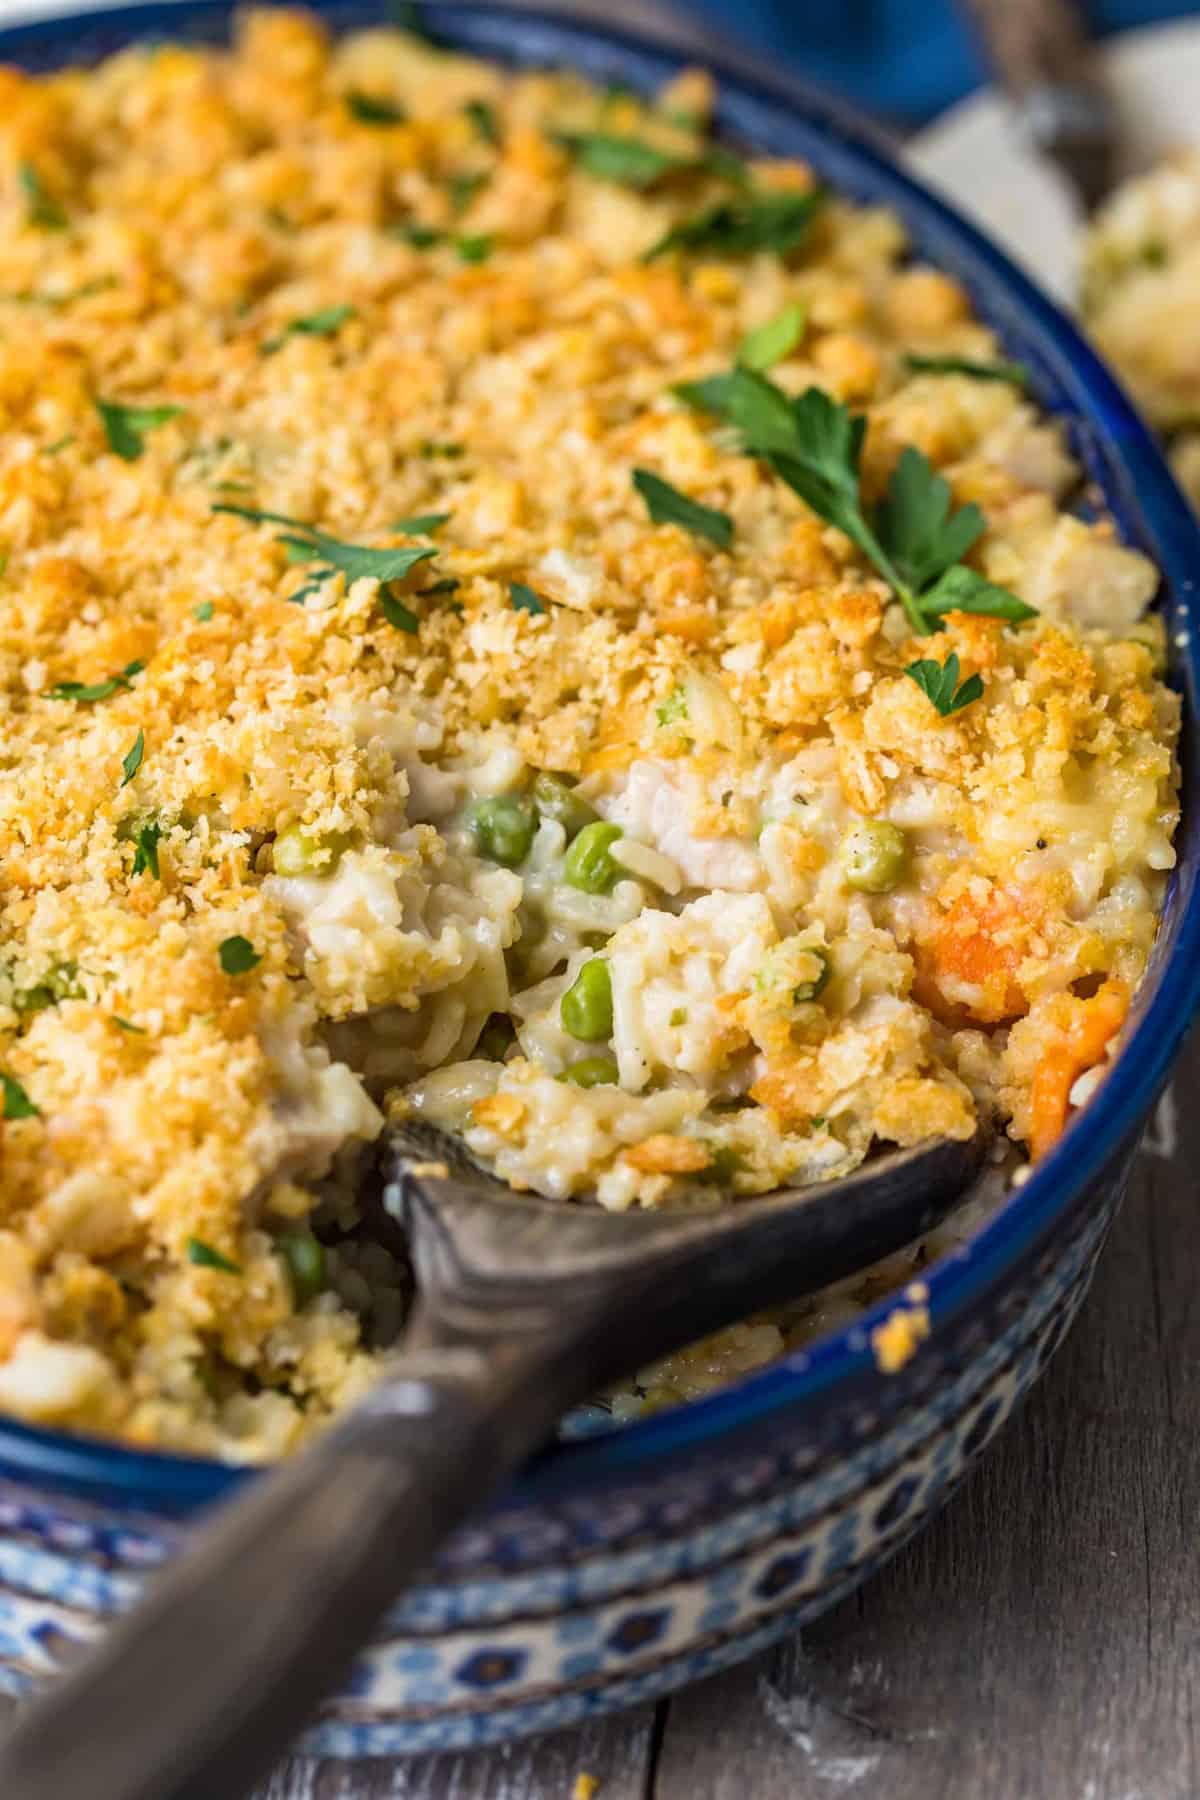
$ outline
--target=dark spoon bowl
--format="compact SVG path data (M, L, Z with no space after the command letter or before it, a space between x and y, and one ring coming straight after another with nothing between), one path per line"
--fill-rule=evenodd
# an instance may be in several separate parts
M919 1273L932 1334L897 1371L880 1369L872 1339L898 1302L886 1299L822 1340L700 1402L543 1453L477 1523L460 1531L438 1558L425 1585L409 1594L304 1742L317 1755L351 1756L487 1743L640 1702L746 1655L826 1607L865 1577L939 1504L1054 1351L1085 1293L1142 1128L1200 998L1200 810L1195 807L1197 643L1194 624L1200 533L1145 426L1070 322L972 228L899 169L873 133L823 97L721 58L719 130L767 152L806 159L836 190L899 213L919 254L960 278L1012 357L1028 365L1038 402L1067 421L1075 450L1125 539L1147 550L1161 569L1174 681L1185 691L1184 810L1179 863L1154 957L1118 1064L1056 1149L970 1240ZM254 1476L210 1461L146 1453L6 1421L0 1424L0 1683L20 1692L66 1659L102 1616L127 1607L146 1573L176 1549L190 1516ZM507 6L434 1L423 10L445 42L506 63L570 64L596 80L652 89L686 59L652 42ZM4 59L35 70L96 58L148 36L217 42L229 29L227 0L186 1L49 21L0 33ZM377 7L316 4L337 30L379 21Z

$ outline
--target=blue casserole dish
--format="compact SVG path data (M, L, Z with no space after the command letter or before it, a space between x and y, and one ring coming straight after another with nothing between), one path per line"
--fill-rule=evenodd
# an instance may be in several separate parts
M959 277L1011 356L1028 365L1039 402L1067 421L1075 449L1126 540L1144 549L1161 568L1174 680L1185 695L1184 806L1179 859L1157 946L1119 1063L1058 1146L969 1244L927 1271L932 1335L898 1375L881 1375L868 1342L889 1304L706 1400L584 1440L557 1443L444 1551L425 1584L406 1598L303 1742L309 1753L345 1757L486 1744L644 1701L748 1655L822 1610L863 1580L941 1503L1053 1354L1080 1305L1121 1193L1139 1134L1167 1074L1200 994L1200 811L1195 804L1198 647L1192 624L1200 565L1200 532L1145 425L1071 323L967 223L903 172L869 131L824 98L756 72L717 65L720 133L773 155L806 159L835 190L898 213L919 255ZM254 1476L213 1462L160 1455L0 1420L0 1685L19 1693L50 1673L177 1548L197 1514ZM657 44L525 9L436 0L424 14L440 41L504 63L572 66L596 81L654 90L685 60ZM0 33L0 58L34 71L99 58L146 37L219 42L229 31L228 0L185 0L61 18ZM334 30L379 22L374 7L314 1Z

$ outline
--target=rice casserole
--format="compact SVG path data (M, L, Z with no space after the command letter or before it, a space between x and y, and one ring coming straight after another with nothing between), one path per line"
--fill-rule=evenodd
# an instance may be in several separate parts
M417 1109L517 1186L619 1209L758 1192L851 1171L874 1144L970 1135L980 1112L997 1118L1017 1161L1044 1153L1101 1078L1154 939L1176 824L1177 697L1163 684L1155 569L1102 519L1071 511L1079 472L953 279L911 261L897 220L820 192L806 167L747 159L710 142L711 82L694 70L650 102L552 71L510 75L389 29L333 41L303 12L251 11L228 51L152 44L44 78L0 69L0 629L5 717L0 795L0 1063L4 1108L0 1221L0 1408L27 1419L234 1459L275 1457L365 1389L407 1303L403 1260L363 1231L355 1194L386 1121ZM703 1353L702 1385L789 1342L788 1320L745 1325ZM663 1391L692 1392L683 1362Z

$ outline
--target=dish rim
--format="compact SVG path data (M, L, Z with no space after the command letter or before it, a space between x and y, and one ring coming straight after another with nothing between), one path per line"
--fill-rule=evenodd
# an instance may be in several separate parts
M1038 402L1066 415L1086 467L1102 480L1105 502L1129 537L1148 550L1162 573L1173 681L1184 693L1179 857L1128 1040L1102 1087L1069 1126L1061 1142L969 1240L922 1271L933 1336L1051 1231L1144 1123L1200 1000L1200 818L1191 800L1196 772L1200 648L1200 531L1149 429L1075 326L998 247L896 159L879 129L829 98L730 49L703 56L718 83L717 125L772 151L784 139L793 155L810 155L833 190L887 206L900 216L921 256L965 280L981 315L1034 362ZM892 1292L846 1325L715 1392L667 1412L549 1447L522 1472L503 1497L510 1505L536 1504L646 1471L806 1402L823 1403L854 1381L884 1382L870 1350L870 1332L898 1303ZM0 1475L143 1510L184 1514L218 1499L258 1471L254 1468L0 1418ZM448 44L515 67L551 62L591 75L613 70L642 92L697 58L656 35L504 0L432 0L421 10ZM150 0L140 4L58 15L0 29L0 59L39 68L71 63L98 34L113 38L105 52L160 34L201 44L225 37L235 0ZM379 8L356 0L306 0L335 32L383 23Z

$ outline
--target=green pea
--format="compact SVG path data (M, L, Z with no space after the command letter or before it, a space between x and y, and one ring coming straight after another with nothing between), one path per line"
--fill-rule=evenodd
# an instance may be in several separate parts
M831 966L828 954L821 948L813 946L807 948L806 953L819 962L819 972L811 981L800 983L793 990L793 1000L798 1003L815 1001L825 989L831 973Z
M279 1250L287 1266L292 1287L295 1305L300 1308L322 1291L326 1284L326 1263L324 1247L310 1232L296 1232L284 1235L278 1241Z
M602 821L596 821L585 826L571 844L564 861L564 876L568 884L588 893L598 894L610 892L621 871L609 852L611 845L623 835L620 826Z
M497 796L478 800L470 811L470 825L480 854L509 868L515 868L525 860L531 848L537 821L532 808L525 800L515 796Z
M619 1078L617 1063L610 1057L596 1056L579 1060L557 1078L561 1081L585 1088L590 1088L602 1085L617 1085Z
M341 833L315 833L293 825L279 833L273 844L273 861L275 872L284 877L298 877L331 874L349 842L348 835Z
M590 803L576 792L567 777L543 771L536 776L533 787L533 799L539 814L562 825L569 841L588 825L596 821L598 815Z
M582 966L574 984L564 993L561 1003L561 1018L564 1029L576 1039L591 1042L609 1039L613 1028L613 1007L610 969L604 958L592 958Z
M843 838L840 849L840 857L847 884L854 889L870 893L884 893L893 889L904 876L909 860L908 842L904 832L888 821L863 819L852 825Z

